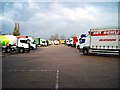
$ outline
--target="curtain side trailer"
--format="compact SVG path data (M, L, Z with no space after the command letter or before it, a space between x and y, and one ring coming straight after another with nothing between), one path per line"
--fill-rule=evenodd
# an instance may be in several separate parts
M120 30L118 29L91 29L88 36L82 38L81 36L80 43L80 52L83 52L84 55L87 55L91 53L95 54L99 53L100 54L104 54L102 53L107 54L113 54L120 55Z

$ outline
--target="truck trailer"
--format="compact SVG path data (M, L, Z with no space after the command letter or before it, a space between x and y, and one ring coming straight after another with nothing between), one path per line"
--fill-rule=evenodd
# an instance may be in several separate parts
M18 52L29 52L30 50L30 40L26 38L17 38L16 36L12 35L5 35L0 37L0 40L1 38L2 51L3 52L8 52L8 53L12 51L13 49L17 49ZM2 39L1 37L5 37L3 38Z
M87 55L91 53L94 54L111 54L120 55L120 30L118 29L90 29L90 30L88 34L86 34L86 36L80 38L80 44L79 49L80 47L79 51L83 53L85 55Z

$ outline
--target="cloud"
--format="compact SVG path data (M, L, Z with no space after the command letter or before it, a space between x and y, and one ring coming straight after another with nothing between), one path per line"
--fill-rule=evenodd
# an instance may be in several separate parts
M78 36L79 34L87 32L90 28L98 27L115 26L115 25L117 26L118 15L117 10L114 10L113 7L114 4L108 3L106 3L111 5L108 7L104 6L107 4L103 5L99 5L99 3L59 3L60 2L39 3L33 2L30 0L29 1L28 3L14 3L12 7L10 9L12 10L9 12L3 12L5 16L4 15L5 20L8 20L8 22L3 23L10 23L9 20L13 23L16 21L19 21L20 23L20 29L21 33L25 35L29 35L37 37L39 37L47 39L52 35L54 34L65 35L68 37L71 35L76 35ZM11 27L13 27L12 25Z
M34 0L34 2L119 2L119 0ZM3 2L28 2L30 0L0 0Z

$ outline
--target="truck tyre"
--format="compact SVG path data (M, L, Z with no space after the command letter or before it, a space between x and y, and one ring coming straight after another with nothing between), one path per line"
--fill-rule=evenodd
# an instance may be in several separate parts
M34 50L34 47L30 46L30 50Z
M7 52L9 53L11 51L10 48L7 48Z
M5 53L6 51L6 49L2 49L2 52Z
M89 54L88 49L83 49L83 53L84 55L88 55Z
M79 45L78 44L77 49L79 49Z
M24 51L24 49L22 48L18 51L21 53L25 52Z

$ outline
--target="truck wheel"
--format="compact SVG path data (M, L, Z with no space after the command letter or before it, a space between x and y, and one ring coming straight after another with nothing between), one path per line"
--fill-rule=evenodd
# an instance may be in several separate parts
M2 52L5 53L6 51L6 49L2 49Z
M22 48L18 51L21 53L25 52L24 51L24 49Z
M30 46L30 50L34 50L34 47Z
M79 45L78 44L77 49L79 49Z
M88 49L83 49L83 53L84 55L88 55L89 54Z
M11 51L10 48L7 48L7 52L9 53Z

